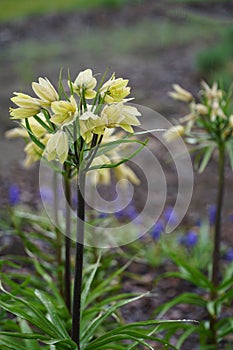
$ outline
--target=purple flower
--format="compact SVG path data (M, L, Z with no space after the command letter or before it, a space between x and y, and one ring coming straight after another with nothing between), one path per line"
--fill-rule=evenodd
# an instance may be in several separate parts
M186 233L187 234L183 236L179 241L179 242L187 247L192 247L196 245L198 240L198 234L194 231L190 231Z
M158 240L163 232L164 232L164 225L162 221L160 220L158 220L155 224L151 230L150 235L151 233L151 235L154 240Z
M9 186L8 194L9 202L11 206L14 206L20 203L20 190L17 184L13 184Z
M202 224L202 219L200 218L198 218L195 223L195 226L200 227Z
M103 213L105 212L101 213L100 213L98 217L99 219L103 219L108 217L108 213Z
M174 224L175 225L178 221L178 217L174 210L172 206L168 206L164 211L163 216L165 220L165 222L170 224L170 225Z
M133 220L138 216L138 212L136 208L132 205L131 205L127 207L126 210L126 214L128 217L129 218L132 220Z
M125 211L124 210L120 210L114 213L114 214L117 219L121 219L125 217Z
M41 186L40 189L40 194L43 201L51 204L54 202L54 194L50 187L45 186Z
M189 231L186 235L186 246L191 247L195 246L197 244L198 238L198 234L194 231Z
M216 216L216 205L210 205L208 208L208 214L210 226L211 224L212 226L215 224Z
M224 256L225 260L227 260L229 262L233 262L233 248L229 248L226 252Z

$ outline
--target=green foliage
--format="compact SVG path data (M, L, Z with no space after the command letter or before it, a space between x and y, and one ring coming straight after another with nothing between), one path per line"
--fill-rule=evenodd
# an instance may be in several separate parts
M198 68L203 76L213 82L216 80L221 82L225 87L229 87L231 83L232 76L233 56L232 39L233 41L233 28L232 26L225 30L220 40L211 47L200 52L197 57L197 64Z
M232 282L233 274L233 263L229 266L225 267L222 279L217 288L216 297L213 299L206 296L211 294L215 291L215 287L211 282L210 277L206 276L206 273L202 271L200 267L194 266L190 260L179 256L171 250L167 253L179 270L180 271L166 273L160 276L159 279L174 277L187 281L198 288L199 293L193 292L185 292L174 298L170 301L160 306L156 311L158 319L164 316L169 309L179 304L195 305L200 308L208 314L210 314L218 320L215 326L217 330L217 340L219 344L232 332L232 327L233 317L231 316L226 317L222 316L222 311L230 308L233 296ZM198 333L200 342L200 350L215 349L213 345L208 345L208 341L211 337L211 330L209 321L203 320L199 327L192 327L187 331ZM177 325L173 326L175 330Z
M58 0L50 0L49 2L45 0L40 0L29 2L26 0L21 0L20 2L16 0L2 0L1 3L0 21L5 21L14 20L20 18L24 18L32 15L36 15L50 13L55 13L75 10L73 9L82 10L88 8L95 8L101 6L106 6L111 7L120 6L128 2L128 0L91 0L87 1L83 0L70 0L66 1Z
M0 297L1 312L0 317L0 344L4 350L39 349L43 343L43 349L73 350L77 349L77 345L72 341L69 334L71 325L71 318L57 286L57 276L54 272L54 261L53 257L55 249L53 243L55 236L52 231L52 227L47 219L35 215L18 212L14 221L17 225L15 229L22 239L27 253L27 257L9 257L1 260L1 277L2 283ZM82 296L81 349L91 350L96 349L137 349L140 344L152 350L150 343L161 344L170 349L176 349L176 347L169 344L168 340L154 334L163 332L178 323L180 328L186 329L190 326L182 321L153 320L129 324L125 324L120 311L122 307L139 299L150 295L147 293L143 294L121 293L121 277L130 262L118 269L112 253L102 253L93 248L87 251ZM27 268L22 274L22 265L23 261ZM41 252L37 244L39 238L41 242ZM47 254L42 248L46 244L48 249ZM23 227L26 223L28 232L24 232ZM38 232L33 232L32 228L37 228ZM94 262L97 253L100 257ZM125 341L130 341L126 347Z

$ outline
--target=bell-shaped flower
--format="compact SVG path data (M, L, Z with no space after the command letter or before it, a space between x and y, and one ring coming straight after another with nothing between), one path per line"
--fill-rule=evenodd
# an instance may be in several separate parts
M26 168L30 167L33 163L41 159L41 158L43 154L43 150L33 142L31 141L29 142L28 142L24 149L25 153L26 153L26 157L23 164ZM42 143L45 147L51 135L49 134L45 134L40 140L41 144Z
M37 80L40 82L33 82L32 84L32 88L35 93L43 102L44 106L50 106L52 102L57 101L59 100L59 96L57 92L51 83L47 78L41 78L41 77Z
M10 130L8 130L5 134L6 137L10 139L11 138L16 138L20 137L25 138L29 138L29 136L26 126L25 120L22 120L21 124L21 127L14 128ZM39 139L43 137L47 132L47 131L36 119L32 118L31 117L28 121L30 127L33 134ZM46 120L43 114L39 112L38 116L45 124L46 122Z
M92 184L96 186L97 185L99 184L108 185L111 183L111 173L109 168L102 168L93 170L87 172L88 177L89 177ZM105 155L101 155L101 156L94 158L93 162L92 162L91 166L100 166L106 164L111 164L111 160Z
M26 159L25 157L24 163L23 163L26 168L30 167L32 164L40 159L42 155L42 151L35 143L31 141L25 146L24 150L26 154Z
M104 83L100 89L100 93L103 99L103 102L108 104L118 102L124 101L125 97L127 97L130 93L130 87L127 87L128 81L127 79L118 78L116 79L114 73L111 78L106 82Z
M105 126L101 118L97 115L90 111L87 111L84 113L79 117L80 133L83 138L87 144L91 142L93 134L97 134L102 135L104 132Z
M201 85L203 88L203 90L201 90L202 95L204 95L207 99L210 102L216 99L221 99L223 97L223 93L222 90L218 89L218 85L215 81L211 87L204 81L203 82L202 80Z
M44 136L47 132L47 131L36 119L32 118L30 118L30 120L28 122L30 126L32 133L38 138L40 138ZM42 121L43 122L46 124L46 119L42 113L39 113L38 116ZM24 127L26 127L26 124L23 120L22 125Z
M140 125L140 123L136 116L141 116L141 114L137 109L136 107L124 105L123 101L122 103L117 103L105 106L101 114L101 118L102 122L105 126L105 127L110 128L120 127L126 131L133 134L133 130L132 126L136 126Z
M184 135L185 130L184 126L180 125L175 125L166 131L163 136L166 142L171 142L175 140Z
M49 162L50 161L58 158L60 162L61 163L63 164L66 160L68 156L69 147L67 134L62 130L59 130L54 134L50 137L47 143L45 151L46 151L46 156Z
M12 119L22 119L31 117L38 114L40 112L41 108L40 102L39 99L34 98L26 94L22 93L14 92L15 96L11 98L11 101L15 103L19 108L10 108L10 114L12 117Z
M18 128L14 128L9 130L5 132L5 137L8 139L19 138L17 137L22 138L28 138L28 134L27 130L22 128L23 127L16 127Z
M70 101L66 101L62 100L53 102L51 104L51 108L54 114L51 119L51 123L52 122L56 125L61 126L65 126L70 124L76 119L78 114L77 109L77 105L75 100L73 96L70 96Z
M192 94L188 91L184 89L180 86L180 85L176 84L171 85L173 86L174 91L168 93L170 97L172 97L174 99L186 102L190 102L194 99L193 98Z
M232 128L233 128L233 115L232 113L229 117L229 127Z
M85 71L81 71L76 78L74 82L71 82L71 83L73 90L77 95L82 96L83 92L86 99L91 99L95 97L96 95L96 91L95 93L94 89L97 83L97 81L93 76L92 70L90 69L86 69Z
M101 168L101 165L110 165L119 162L122 158L121 151L129 145L126 144L119 144L118 147L106 151L106 153L94 158L93 163L92 161L91 167L96 166L100 166L99 169L92 170L86 174L90 174L91 182L95 184L95 185L99 183L107 185L111 183L111 169L106 167ZM112 168L112 172L117 180L127 180L136 185L140 184L140 180L134 172L130 167L123 163L117 166ZM101 143L102 145L106 144L106 147L110 143L118 140L122 138L124 133L120 132L114 133L115 129L106 129ZM125 181L121 181L119 185L124 186L128 183Z
M124 163L114 168L114 174L116 178L118 181L123 180L127 180L133 184L138 185L140 184L140 180L136 175L132 169ZM128 183L126 182L122 182L123 185L125 185Z

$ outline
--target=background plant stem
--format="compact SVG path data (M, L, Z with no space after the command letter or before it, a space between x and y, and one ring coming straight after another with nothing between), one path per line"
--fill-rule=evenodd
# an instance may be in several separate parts
M56 250L57 270L57 274L59 293L60 291L61 296L64 296L63 285L63 275L61 267L62 267L62 235L59 229L58 220L58 195L57 191L58 191L57 187L58 181L58 175L55 171L54 173L53 180L53 184L54 204L54 221L55 225L56 243Z
M221 229L222 213L224 193L224 181L225 159L225 150L224 143L220 143L218 148L219 152L218 171L218 187L217 202L215 223L214 238L214 247L212 265L212 276L211 280L212 284L212 290L210 296L210 300L213 301L217 298L217 289L219 282L219 270L220 256L221 234ZM216 327L217 317L217 309L214 313L209 315L210 319L210 328L212 337L211 342L217 350L217 331Z
M81 316L81 303L82 281L83 260L84 242L84 232L85 210L85 200L84 196L85 186L85 175L80 170L78 174L77 189L77 197L78 201L77 210L77 234L75 263L74 280L73 298L72 321L72 331L71 335L72 339L76 342L79 350L80 350L80 338Z
M70 167L66 165L64 167L66 173L64 179L65 192L66 202L66 226L65 247L65 269L64 276L65 296L65 300L67 308L71 314L71 260L71 238L70 240L71 232L71 204L72 206L71 199L71 194L70 173Z

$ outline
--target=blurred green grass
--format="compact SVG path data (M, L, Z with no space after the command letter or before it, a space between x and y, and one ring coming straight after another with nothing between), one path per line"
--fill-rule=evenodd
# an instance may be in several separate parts
M25 0L1 0L0 3L1 7L0 16L0 22L12 21L16 19L25 18L34 15L38 15L48 13L60 12L69 11L76 9L81 9L95 8L101 6L108 6L112 7L116 6L120 6L128 2L130 0L31 0L33 1ZM137 2L137 0L131 0L131 2Z

